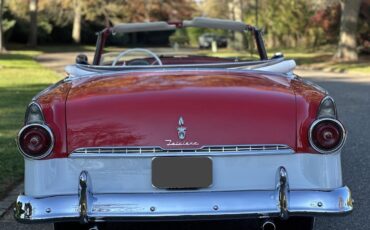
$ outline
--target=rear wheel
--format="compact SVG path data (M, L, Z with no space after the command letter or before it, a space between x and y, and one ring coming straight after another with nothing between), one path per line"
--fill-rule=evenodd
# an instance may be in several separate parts
M278 219L275 221L276 227L276 229L297 230L313 230L314 228L314 222L315 218L313 217L290 217L289 219L285 220Z

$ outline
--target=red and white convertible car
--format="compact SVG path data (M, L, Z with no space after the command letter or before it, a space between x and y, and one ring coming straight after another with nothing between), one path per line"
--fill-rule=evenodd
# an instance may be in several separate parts
M346 140L346 131L338 118L335 102L324 89L293 74L295 62L278 56L268 59L259 29L240 22L205 18L196 18L182 23L153 22L146 23L120 24L99 32L94 61L90 64L84 56L78 56L77 64L67 67L68 76L35 96L27 108L24 127L19 131L18 141L19 149L25 160L25 192L18 197L15 209L15 218L22 223L35 223L41 221L54 222L55 229L73 225L83 228L94 226L99 227L99 222L128 221L259 218L264 229L286 229L296 224L301 229L313 229L314 216L346 214L353 210L350 188L343 185L341 167L341 150ZM254 35L260 60L253 61L192 55L185 56L159 55L147 49L129 49L114 55L104 52L104 45L108 37L130 32L169 31L188 27L208 28L250 32ZM133 52L145 54L143 58L127 59L127 55Z

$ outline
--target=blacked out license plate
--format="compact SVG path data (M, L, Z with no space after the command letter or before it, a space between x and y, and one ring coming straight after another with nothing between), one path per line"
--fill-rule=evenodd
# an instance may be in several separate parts
M152 183L155 187L163 189L184 189L205 188L211 186L213 181L212 175L213 169L212 163L212 159L208 157L156 157L152 159Z

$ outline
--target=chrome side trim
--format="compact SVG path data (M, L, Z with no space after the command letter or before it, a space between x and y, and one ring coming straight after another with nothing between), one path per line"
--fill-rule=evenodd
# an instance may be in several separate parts
M29 124L23 127L18 133L16 141L18 149L22 154L24 156L30 159L40 159L44 158L50 154L51 154L53 148L55 143L54 136L51 130L47 125L43 124L33 123L34 124ZM32 126L38 126L43 128L48 132L51 137L51 143L49 148L45 153L40 156L37 157L31 156L24 152L20 146L19 139L22 132L29 127L31 127Z
M206 156L215 155L213 156L221 155L224 153L228 153L228 156L237 155L272 154L290 154L295 153L293 149L286 145L276 145L267 144L263 145L231 145L209 146L205 146L198 149L164 149L160 147L95 147L79 148L73 151L70 155L70 157L123 157L134 157L143 156L147 157L164 156L189 155Z
M308 135L310 146L316 151L323 154L328 154L333 153L341 149L345 143L347 137L347 133L342 123L335 119L331 118L322 118L314 121L310 126ZM337 124L342 130L343 136L342 134L342 139L339 145L335 148L331 150L327 151L321 149L316 146L313 141L312 132L315 126L321 122L323 121L331 121Z

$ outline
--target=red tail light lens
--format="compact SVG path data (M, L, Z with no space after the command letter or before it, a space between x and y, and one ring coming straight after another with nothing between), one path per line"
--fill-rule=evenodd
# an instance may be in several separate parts
M346 134L343 125L338 121L334 119L325 118L327 119L322 119L315 121L312 125L310 129L309 137L311 146L317 151L321 153L328 153L335 152L343 146L345 139Z
M40 159L46 157L51 152L54 143L53 136L51 130L47 126L39 124L33 124L23 127L19 133L18 138L18 145L21 152L27 157L35 159Z

